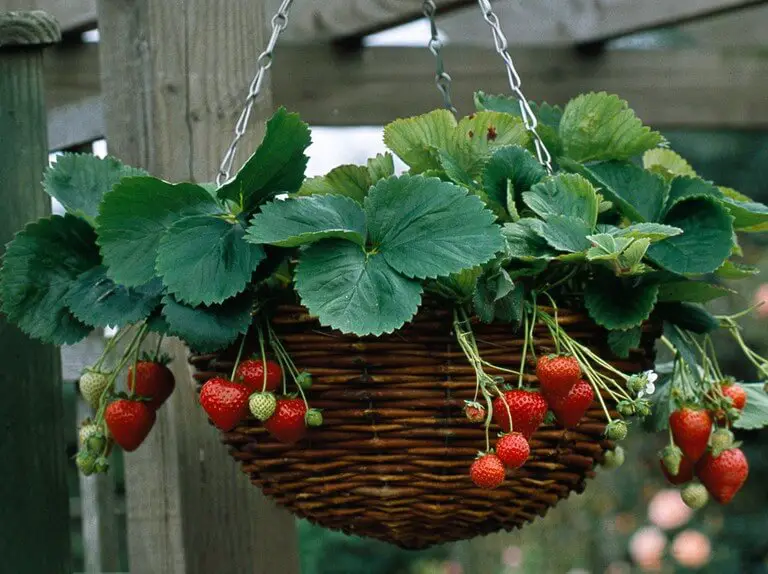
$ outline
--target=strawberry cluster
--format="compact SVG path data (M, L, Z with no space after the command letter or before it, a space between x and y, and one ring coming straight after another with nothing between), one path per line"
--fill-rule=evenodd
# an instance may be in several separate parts
M79 435L81 449L75 458L78 468L86 475L107 471L109 466L107 458L114 443L127 452L135 451L144 441L155 424L157 411L171 395L175 387L175 379L167 365L168 357L146 355L128 368L126 380L127 393L115 393L113 388L119 369L106 373L97 368L87 369L81 377L79 383L80 392L87 403L97 411L94 419L87 419L81 424Z
M512 470L522 467L530 456L530 439L551 411L559 424L565 428L573 428L579 423L594 400L594 392L591 385L582 378L582 370L576 358L569 355L547 355L537 361L536 374L539 381L539 390L519 388L505 391L497 390L498 395L491 404L492 419L503 431L497 441L495 451L480 453L470 468L470 476L474 484L481 488L495 488L504 481L507 468ZM471 422L480 422L486 419L487 413L479 403L472 401L465 406L465 414Z
M683 500L691 507L698 508L706 504L709 495L721 504L727 504L742 487L748 476L748 462L728 427L744 408L746 404L746 393L740 385L727 381L720 386L720 393L712 393L705 399L706 407L689 404L682 405L668 416L672 442L661 453L660 466L667 480L674 485L686 485L682 492ZM694 482L697 477L701 484Z
M243 361L237 366L233 380L222 377L215 377L206 381L201 390L199 399L201 405L215 426L225 432L230 431L250 414L262 423L267 431L278 441L290 444L300 441L305 435L308 427L320 426L323 422L321 412L316 409L309 409L305 398L284 394L278 397L275 393L285 377L281 366L275 362L254 357ZM311 377L307 372L296 374L295 381L300 390L311 386Z

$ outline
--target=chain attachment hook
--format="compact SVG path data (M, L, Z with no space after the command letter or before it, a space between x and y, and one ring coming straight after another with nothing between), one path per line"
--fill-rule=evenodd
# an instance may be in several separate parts
M429 50L435 58L436 62L435 84L438 90L442 94L444 107L456 115L457 111L452 102L451 91L452 78L445 70L442 52L443 44L440 38L435 18L437 10L434 0L424 0L422 6L422 11L424 15L428 20L430 25L431 36L427 46Z

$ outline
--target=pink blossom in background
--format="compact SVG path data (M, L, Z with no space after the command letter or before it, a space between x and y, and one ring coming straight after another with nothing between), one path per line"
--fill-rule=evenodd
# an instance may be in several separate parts
M768 283L763 283L756 291L754 295L753 302L756 305L762 303L762 305L756 309L756 312L759 317L764 318L768 317Z
M629 544L629 551L630 555L636 564L645 571L656 571L661 569L662 557L667 543L667 539L663 532L656 526L650 526L639 529L635 532L630 539Z
M651 500L648 509L648 515L651 522L660 528L666 530L678 528L684 525L691 519L693 512L683 501L678 490L672 489L664 489L655 494Z
M508 546L503 550L502 555L502 560L505 565L510 568L519 568L522 564L523 557L523 553L521 548L516 546Z
M609 564L606 569L604 574L631 574L632 568L630 564L626 562L622 561L617 561Z
M709 562L711 554L711 545L708 537L702 533L694 530L685 530L677 535L674 540L672 546L672 554L677 561L685 567L694 569L702 567Z

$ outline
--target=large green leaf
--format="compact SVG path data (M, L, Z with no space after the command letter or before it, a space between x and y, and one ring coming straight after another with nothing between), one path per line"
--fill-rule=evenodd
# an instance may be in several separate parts
M666 205L666 210L669 211L677 204L683 201L694 199L706 199L719 200L722 198L722 194L718 188L710 183L695 177L676 177L671 183L669 194Z
M112 157L101 159L91 154L65 153L56 157L56 163L46 170L43 183L45 191L60 202L69 213L83 218L93 226L103 195L109 191L124 177L148 175L144 170L128 167Z
M501 112L517 116L521 116L520 102L514 97L503 95L494 95L486 94L481 91L474 93L474 101L477 109ZM549 105L546 102L539 104L530 100L529 104L536 117L540 124L558 130L563 113L562 107Z
M665 320L663 328L663 333L665 337L680 356L688 368L693 379L697 386L700 386L702 382L702 374L699 363L700 361L700 354L699 347L695 340L693 334L686 329L671 323Z
M93 228L85 221L68 213L63 217L55 215L27 225L8 245L0 272L0 289L3 312L26 333L34 338L57 345L74 343L86 336L91 330L76 318L66 306L66 295L80 274L98 265L100 261Z
M422 287L418 282L404 277L388 265L382 254L367 255L359 246L344 240L326 240L313 245L303 252L295 273L296 289L303 303L313 315L317 316L322 324L338 329L346 333L354 333L361 336L371 334L376 336L396 330L415 315L421 301Z
M739 263L727 259L715 272L716 275L724 279L741 279L753 276L759 274L761 270L757 266Z
M717 330L720 326L720 322L700 305L686 302L678 303L659 303L657 307L658 315L670 324L698 334L704 334Z
M713 272L722 265L731 253L732 218L719 203L705 199L695 199L677 203L665 216L664 223L682 229L683 234L656 243L649 248L648 255L655 263L668 270L680 274L700 274Z
M171 184L152 177L134 177L124 179L103 199L97 220L98 234L97 242L101 248L101 253L108 270L107 275L116 282L128 287L140 286L149 282L155 277L155 264L159 243L166 231L177 221L187 216L220 213L221 209L216 200L202 187L191 183Z
M468 195L465 189L436 179L419 176L401 176L382 180L374 186L365 201L370 244L392 268L409 277L424 278L443 276L487 262L504 247L500 227L494 224L494 216L476 196Z
M77 319L92 327L122 327L145 319L160 304L163 288L162 282L157 278L146 285L134 288L128 288L117 284L107 277L106 267L99 265L79 275L67 294L66 303Z
M380 180L394 175L395 171L393 157L391 153L387 152L383 154L378 154L374 157L367 160L367 167L371 184L375 183Z
M624 237L638 239L648 239L652 242L660 241L667 238L679 235L683 233L682 229L671 226L657 223L644 222L633 224L623 228L615 228L610 231L611 234L618 237Z
M582 221L591 231L597 223L598 211L598 200L596 191L590 182L578 174L559 174L534 185L529 191L522 194L524 203L541 218L546 219L553 215L569 216Z
M221 303L225 300L243 291L250 280L251 276L265 256L263 247L245 242L245 229L239 221L230 221L219 216L201 215L180 219L169 228L161 240L158 250L156 268L168 290L179 301L192 305Z
M720 200L729 212L734 218L734 229L747 232L752 231L764 232L768 227L768 206L757 202L745 202L736 200L729 197L725 197Z
M559 133L566 156L576 161L583 162L607 160L625 160L641 154L647 150L654 148L664 141L662 135L644 126L627 104L617 96L601 92L581 95L573 99L566 105L559 127Z
M203 306L193 307L179 302L170 295L163 297L163 316L167 324L167 332L184 340L193 349L202 352L212 352L225 348L234 342L238 336L247 332L252 320L251 314L253 301L252 296L246 292L226 301L220 305Z
M658 285L637 284L636 281L618 278L608 271L601 270L586 285L584 293L584 302L589 314L596 323L612 330L625 330L639 325L649 317L656 303L658 294Z
M350 198L337 195L320 195L272 202L263 206L260 212L254 216L248 229L246 240L255 244L270 244L282 247L293 247L329 238L346 239L364 247L366 239L366 216L360 205Z
M583 168L586 174L598 186L601 193L618 207L625 216L635 221L645 221L656 222L660 220L664 211L669 191L669 184L661 177L636 166L628 162L610 161L597 164Z
M343 165L333 169L324 176L307 179L302 185L298 192L299 196L331 194L346 196L361 204L373 182L368 168L355 165Z
M308 158L304 152L311 142L311 136L309 128L296 113L288 113L282 106L267 123L265 136L261 144L233 179L218 190L218 197L240 203L246 211L251 210L261 203L280 193L292 193L298 190L303 181Z
M523 123L522 119L508 114L492 111L480 111L459 120L455 133L460 145L466 145L477 154L483 156L488 154L490 150L503 146L515 145L523 147L528 143L530 136Z
M512 213L516 212L515 204L509 205L508 198L508 185L511 183L514 196L518 197L546 177L547 173L545 169L530 152L520 146L506 146L495 150L485 166L482 176L484 190L490 199L507 208Z
M553 248L559 251L571 252L575 253L585 251L592 246L587 236L592 232L583 221L569 216L551 215L546 221L536 220L531 220L531 226L537 234L544 238L547 243Z
M387 125L384 129L384 144L410 167L413 173L418 173L431 169L440 169L440 165L434 148L445 148L450 142L454 141L457 122L451 111L440 109L413 118L399 119Z
M506 254L510 257L524 261L549 260L557 256L557 252L553 249L537 231L540 225L539 220L530 218L524 218L512 223L508 223L503 226L502 231L507 243Z
M738 420L734 422L734 427L747 430L752 430L762 428L768 425L768 394L766 394L764 387L764 383L743 383L738 383L745 391L747 395L746 403Z
M670 149L666 148L655 148L647 151L643 154L643 167L648 170L663 176L666 179L670 180L678 176L687 176L696 177L696 173L687 161L678 154Z
M609 332L607 339L608 344L614 354L620 358L627 358L631 350L638 348L641 342L642 330L641 326L637 326L626 330L614 330Z
M703 303L733 293L733 291L724 287L700 281L676 281L678 282L664 283L660 285L658 301L662 302L679 301L685 301L695 303Z

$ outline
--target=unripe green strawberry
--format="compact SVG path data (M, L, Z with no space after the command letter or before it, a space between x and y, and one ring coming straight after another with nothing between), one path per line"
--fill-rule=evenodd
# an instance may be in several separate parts
M323 423L323 417L321 411L315 409L311 409L307 411L305 417L305 421L308 427L320 427Z
M621 415L626 417L634 415L636 410L634 405L631 401L624 400L617 403L617 410Z
M86 402L94 409L98 409L100 399L109 383L110 378L110 374L92 370L86 370L81 377L79 381L79 386L80 392Z
M312 385L312 378L311 373L305 371L300 373L296 378L296 382L301 388L305 390L309 389Z
M709 499L709 495L704 485L697 483L690 483L683 488L681 492L681 497L686 505L693 509L699 509L705 506Z
M712 456L716 458L725 451L731 449L734 445L734 437L731 431L724 428L722 428L715 431L710 437L710 441Z
M99 426L95 423L89 418L87 418L82 422L78 432L79 444L81 446L85 446L87 443L90 437L101 433Z
M249 407L250 411L254 417L263 422L270 418L274 413L276 408L277 402L276 398L272 392L257 392L250 395L249 400Z
M662 463L671 476L675 476L679 475L681 463L683 458L683 454L680 448L675 445L668 445L662 450L661 455Z
M624 449L620 446L616 446L614 450L609 450L605 452L604 456L604 460L602 466L608 469L614 469L619 467L623 465L625 458Z
M82 450L77 453L75 461L78 468L83 475L88 476L94 473L97 457L94 453L86 450Z
M626 423L622 420L615 420L610 422L607 426L605 430L606 437L611 440L620 441L625 439L628 433L628 428Z
M97 473L102 473L102 474L107 472L109 468L109 462L107 458L103 456L99 456L96 460L94 464L94 472Z

